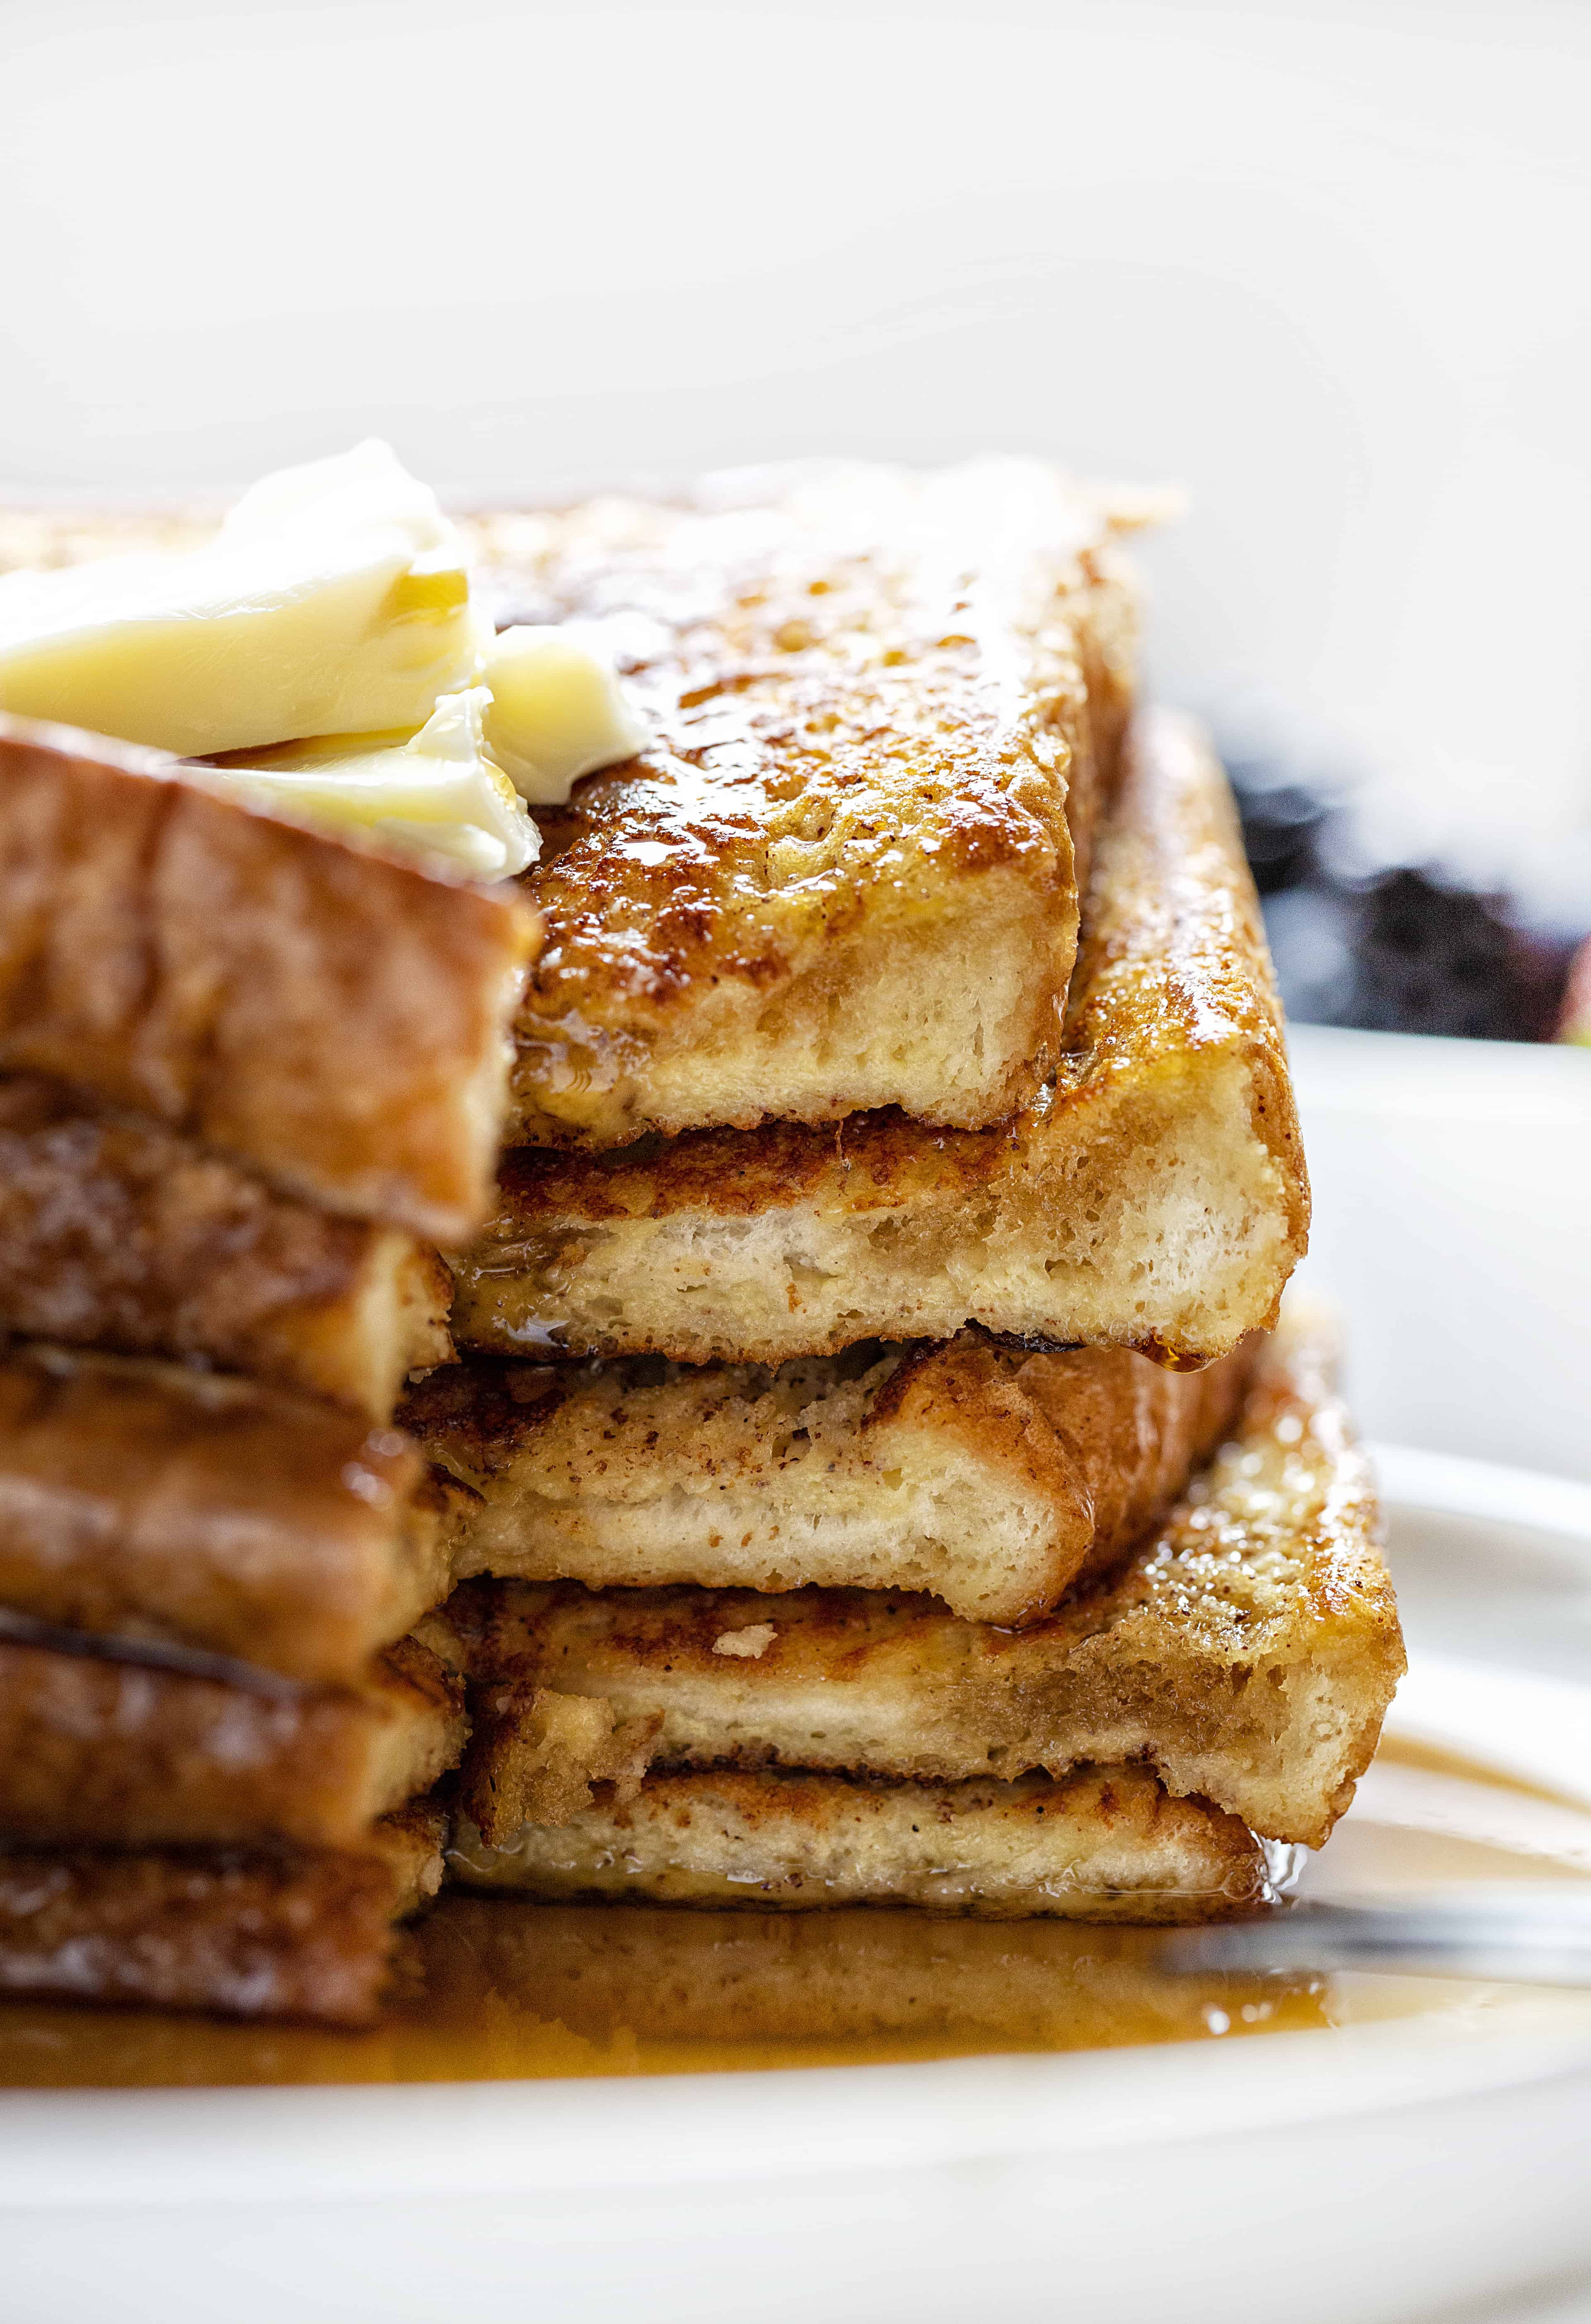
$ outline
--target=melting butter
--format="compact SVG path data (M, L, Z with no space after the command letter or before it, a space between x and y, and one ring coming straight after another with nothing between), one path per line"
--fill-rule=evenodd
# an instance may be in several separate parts
M524 798L538 806L566 803L575 779L600 768L632 756L647 742L647 729L624 694L615 668L591 640L574 628L522 626L504 630L485 650L481 678L492 696L483 726L487 748Z
M505 878L526 869L539 855L540 835L518 792L484 748L482 724L492 697L477 687L443 696L425 725L411 736L380 734L333 736L294 742L203 770L207 786L225 788L257 805L277 807L336 832L367 835L405 853L442 855L474 878Z
M388 446L372 439L348 453L269 475L242 497L212 540L188 553L140 553L0 577L0 708L197 757L308 737L422 729L441 696L471 686L486 633L470 598L462 544L432 493L406 473Z

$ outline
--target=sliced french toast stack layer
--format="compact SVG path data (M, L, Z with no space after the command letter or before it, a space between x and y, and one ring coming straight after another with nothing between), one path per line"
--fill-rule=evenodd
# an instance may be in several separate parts
M1402 1658L1369 1486L1333 1393L1320 1325L1300 1314L1269 1339L1307 1231L1307 1187L1268 957L1224 779L1196 729L1165 715L1129 721L1133 599L1099 509L1053 486L1003 501L996 549L962 475L924 518L888 484L850 487L893 525L849 555L796 517L601 509L483 525L502 598L552 616L631 622L655 749L578 790L535 888L547 935L519 1028L516 1125L544 1142L504 1155L493 1218L453 1264L460 1366L411 1387L400 1416L436 1464L462 1587L432 1632L475 1674L475 1721L450 1862L463 1883L538 1896L771 1907L895 1903L966 1914L1174 1922L1260 1906L1275 1893L1276 1847L1324 1840L1371 1753Z
M915 476L869 467L714 482L688 500L480 516L460 529L500 632L567 624L618 669L645 747L535 799L534 868L490 889L372 839L345 841L150 751L0 718L0 1990L362 2022L378 2006L396 1923L446 1877L491 1895L768 1907L897 1904L967 1915L1175 1922L1261 1908L1276 1894L1276 1845L1319 1844L1353 1794L1402 1664L1369 1484L1335 1397L1322 1326L1279 1304L1307 1234L1308 1193L1269 964L1225 780L1195 728L1132 709L1136 599L1116 539L1138 513L1023 461ZM167 543L37 519L0 526L0 567Z
M155 754L6 719L0 730L0 1991L363 2020L379 2003L395 1923L440 1883L444 1820L429 1797L467 1737L464 1680L408 1633L448 1587L441 1510L424 1461L390 1423L407 1373L448 1355L448 1282L435 1245L465 1237L486 1213L506 1082L506 1028L538 932L522 899L458 884L202 793Z

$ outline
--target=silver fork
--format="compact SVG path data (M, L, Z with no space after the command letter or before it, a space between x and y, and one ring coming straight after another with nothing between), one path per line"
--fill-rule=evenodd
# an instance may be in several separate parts
M1568 1879L1446 1888L1429 1894L1300 1902L1262 1920L1173 1932L1162 1941L1160 1963L1173 1972L1377 1969L1413 1974L1591 1987L1591 1882Z

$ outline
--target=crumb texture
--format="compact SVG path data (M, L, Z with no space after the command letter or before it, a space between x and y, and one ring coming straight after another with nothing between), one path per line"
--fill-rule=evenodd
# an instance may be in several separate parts
M603 1702L611 1721L655 1720L654 1766L820 1768L941 1781L1063 1773L1083 1763L1146 1763L1175 1794L1204 1796L1269 1840L1320 1845L1350 1801L1405 1663L1370 1474L1331 1386L1319 1319L1300 1309L1265 1359L1233 1436L1177 1507L1109 1579L1085 1584L1044 1620L1021 1632L960 1619L927 1596L880 1591L800 1590L777 1597L740 1590L588 1591L575 1585L471 1584L456 1602L470 1609L475 1666L485 1675ZM731 1659L713 1651L719 1637L765 1623L777 1634L756 1659Z
M1173 1373L1126 1349L1025 1355L970 1328L939 1347L881 1348L876 1343L778 1367L679 1367L648 1359L542 1366L476 1363L439 1371L409 1393L400 1413L455 1495L455 1571L629 1587L683 1582L777 1591L815 1586L929 1591L966 1618L1021 1626L1044 1614L1081 1574L1106 1572L1174 1499L1235 1417L1253 1358L1248 1348L1197 1373Z
M627 1804L596 1805L561 1827L529 1826L503 1850L487 1849L465 1826L450 1853L455 1873L468 1884L515 1890L553 1900L630 1898L699 1906L797 1910L872 1903L997 1918L1051 1917L1165 1923L1231 1916L1269 1900L1264 1852L1238 1821L1201 1802L1173 1799L1141 1769L1083 1770L1058 1783L1033 1775L1012 1782L866 1784L834 1775L773 1772L650 1775Z

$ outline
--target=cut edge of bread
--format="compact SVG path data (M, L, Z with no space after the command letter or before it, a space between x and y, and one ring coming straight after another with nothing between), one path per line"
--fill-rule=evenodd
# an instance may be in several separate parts
M931 1600L904 1593L807 1590L777 1596L741 1590L587 1591L576 1584L471 1583L448 1609L477 1680L478 1725L466 1777L483 1829L501 1837L508 1807L492 1802L492 1768L516 1765L514 1800L536 1798L537 1761L524 1751L523 1708L539 1696L540 1729L549 1731L549 1698L576 1699L592 1738L591 1784L613 1779L610 1762L701 1769L820 1768L891 1779L961 1781L1123 1761L1150 1766L1175 1794L1206 1796L1269 1839L1319 1846L1350 1802L1405 1662L1372 1479L1330 1383L1331 1343L1320 1314L1298 1304L1265 1355L1234 1435L1182 1502L1113 1574L1087 1584L1044 1620L1023 1632L964 1621ZM584 1798L563 1764L538 1813L549 1817ZM572 1716L563 1747L577 1763L581 1746Z
M651 1774L625 1803L598 1803L561 1826L527 1825L503 1849L486 1849L467 1823L455 1831L448 1858L452 1877L465 1884L564 1902L584 1899L782 1911L870 1904L993 1918L1044 1917L1165 1925L1261 1911L1276 1898L1275 1882L1263 1846L1237 1820L1201 1800L1174 1799L1142 1768L1083 1768L1065 1776L943 1784L856 1781L842 1775L786 1771Z
M1270 964L1230 796L1207 743L1187 720L1158 713L1137 721L1123 788L1099 847L1062 1074L1043 1102L985 1131L933 1131L890 1112L855 1116L832 1131L790 1123L748 1132L704 1132L612 1156L508 1155L495 1217L457 1264L454 1330L458 1344L510 1355L657 1353L683 1361L777 1362L872 1339L948 1338L968 1321L1031 1345L1121 1344L1182 1367L1210 1360L1274 1322L1283 1287L1307 1243L1308 1189Z

